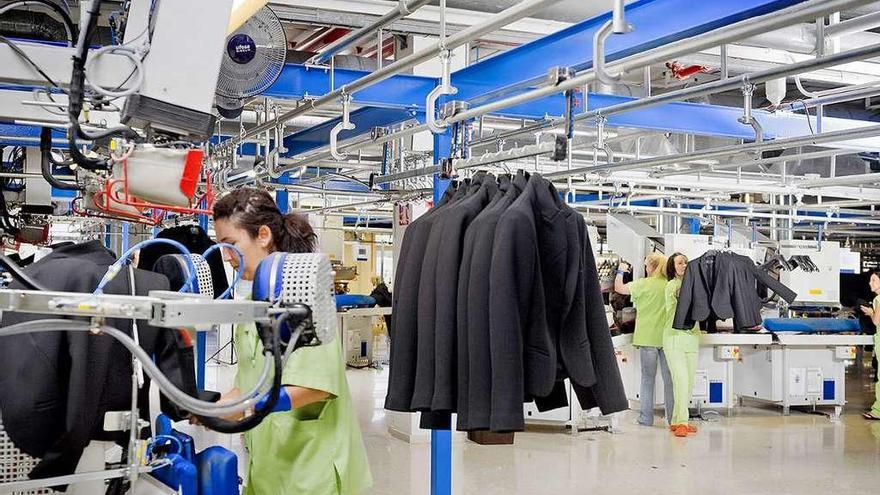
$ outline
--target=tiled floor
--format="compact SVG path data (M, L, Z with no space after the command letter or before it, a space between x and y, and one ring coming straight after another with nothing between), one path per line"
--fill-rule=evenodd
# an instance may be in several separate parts
M636 426L633 412L624 413L619 431L613 434L600 432L572 435L559 428L517 434L514 446L482 446L467 441L460 433L454 436L453 493L462 495L563 494L799 494L880 494L880 423L867 423L858 414L872 397L873 388L867 379L851 378L848 387L849 404L840 423L833 423L823 416L793 411L789 417L782 416L779 409L746 407L716 422L698 422L699 434L685 439L675 438L658 423L654 429ZM388 374L371 370L352 370L348 373L375 480L371 494L428 494L430 447L425 444L409 444L389 436L383 404ZM240 451L235 438L217 436L204 441L223 443ZM232 375L228 369L214 369L214 380L222 381Z

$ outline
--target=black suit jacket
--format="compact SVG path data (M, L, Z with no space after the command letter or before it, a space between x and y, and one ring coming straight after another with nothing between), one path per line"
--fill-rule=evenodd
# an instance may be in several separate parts
M466 195L461 199L448 205L434 215L421 269L418 297L417 343L415 379L411 407L413 411L451 411L453 398L439 397L441 401L451 403L445 407L433 407L436 378L436 365L438 352L447 361L452 359L451 353L454 348L454 334L449 334L449 328L444 327L443 336L438 340L436 332L438 313L437 300L452 297L452 305L445 305L440 308L441 318L445 326L451 312L451 327L454 332L455 302L458 270L460 259L461 239L463 235L462 223L466 218L468 222L480 211L487 201L483 173L469 184ZM445 384L448 395L452 386L450 373ZM448 272L455 271L451 281Z
M733 253L720 253L716 258L716 274L715 289L712 296L712 307L715 314L721 319L734 318L735 329L746 329L762 325L761 309L764 303L758 291L758 281L790 303L794 301L797 295L790 289L772 277L764 270L760 268L749 258Z
M547 396L553 391L557 373L557 351L547 323L547 304L541 267L544 255L550 260L565 255L567 241L564 236L560 239L539 239L539 222L551 223L559 217L560 209L546 193L548 182L535 173L530 179L525 189L500 218L496 228L490 276L489 332L492 373L490 428L494 431L521 431L524 426L522 403L524 399ZM548 246L551 252L541 253L541 246Z
M84 448L93 439L115 440L115 436L102 431L104 412L130 409L131 356L123 346L108 336L97 336L81 332L53 332L0 338L0 407L6 431L18 448L30 455L41 458L41 462L30 473L31 477L42 478L73 473ZM57 249L45 258L25 269L26 273L52 290L91 293L115 257L96 241ZM139 334L141 346L155 357L160 367L181 388L187 389L187 383L195 384L191 360L187 369L178 357L179 334L172 330L154 328L140 321ZM137 295L145 295L151 290L168 290L168 280L161 275L134 270ZM107 294L130 294L129 270L124 270L104 289ZM56 316L6 312L2 319L3 326ZM108 320L107 324L131 334L131 320ZM148 387L143 388L140 400L145 405ZM16 282L12 288L22 288Z
M495 228L501 215L517 197L526 184L526 177L520 174L512 181L503 177L494 199L471 223L465 235L463 256L459 272L457 323L458 366L457 379L457 429L462 430L473 430L488 429L491 403L491 370L489 340L489 317L487 309L489 302L489 278L491 267L491 257Z
M796 294L753 263L749 258L728 252L711 252L689 262L682 286L673 324L674 328L686 330L692 328L696 322L733 318L735 329L743 329L757 326L762 323L761 315L762 299L758 292L757 283L760 282L789 302L794 302Z
M394 291L392 301L392 312L394 316L389 334L391 335L389 382L385 403L385 409L410 413L416 368L418 304L420 276L428 239L436 213L454 200L457 193L465 191L452 183L436 206L414 221L406 229L396 267Z

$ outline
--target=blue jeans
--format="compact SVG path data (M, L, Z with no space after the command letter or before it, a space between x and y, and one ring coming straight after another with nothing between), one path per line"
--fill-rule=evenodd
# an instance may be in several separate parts
M654 421L654 408L655 402L654 398L656 374L659 361L664 387L664 402L666 422L670 425L673 408L673 388L671 374L663 350L655 347L640 347L641 375L639 424L646 426L652 426Z

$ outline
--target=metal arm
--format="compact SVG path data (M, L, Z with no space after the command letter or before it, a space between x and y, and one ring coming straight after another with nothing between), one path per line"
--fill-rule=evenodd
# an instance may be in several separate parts
M356 128L355 124L350 121L350 111L351 95L343 93L342 102L343 113L342 117L342 121L336 124L331 131L329 136L330 152L331 156L338 161L345 161L346 155L338 151L338 135L343 130L352 130Z
M443 133L448 124L436 118L436 105L439 98L444 95L455 95L458 89L451 85L451 54L449 50L445 50L440 54L440 58L442 65L442 75L440 84L433 89L428 95L426 101L426 124L431 132L435 134Z

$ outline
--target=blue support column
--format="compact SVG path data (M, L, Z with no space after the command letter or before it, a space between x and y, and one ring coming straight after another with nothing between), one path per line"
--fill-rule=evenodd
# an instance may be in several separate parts
M278 207L282 214L286 214L289 210L289 192L285 189L279 188L276 192L276 203ZM279 179L279 183L284 184L289 183L289 173L284 173Z
M431 495L452 495L452 444L451 429L440 430L434 429L431 433ZM434 135L434 165L438 164L441 159L449 157L451 141L451 134L448 130L445 134ZM433 183L433 199L436 206L451 181L441 178L435 173Z

